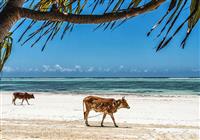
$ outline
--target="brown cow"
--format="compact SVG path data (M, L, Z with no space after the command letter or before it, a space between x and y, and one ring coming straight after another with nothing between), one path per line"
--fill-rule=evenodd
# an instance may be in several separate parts
M83 108L85 124L88 126L89 126L88 121L88 116L90 111L93 110L96 112L101 112L103 113L103 117L101 123L102 128L103 126L103 122L107 114L111 116L112 119L115 126L116 127L118 127L116 123L114 118L113 113L117 112L117 110L121 108L125 108L130 109L130 108L127 102L123 96L122 99L120 99L116 100L112 98L103 98L95 96L88 96L83 99ZM84 111L84 106L85 104L86 111Z
M29 99L33 98L34 100L34 95L32 94L30 94L26 92L24 93L20 92L17 92L13 93L13 98L12 102L15 106L16 105L15 101L18 97L18 99L22 99L21 105L22 105L24 100L26 100L27 104L29 105L28 99Z

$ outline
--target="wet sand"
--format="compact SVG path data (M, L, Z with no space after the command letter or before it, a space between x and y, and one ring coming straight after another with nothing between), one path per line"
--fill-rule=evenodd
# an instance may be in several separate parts
M105 127L100 127L98 122L91 122L91 127L86 127L82 121L59 121L37 120L3 120L1 128L2 140L198 140L198 132L199 128L192 126L170 125L140 124L134 124L120 123L118 128L113 127L113 124L108 122L105 123Z

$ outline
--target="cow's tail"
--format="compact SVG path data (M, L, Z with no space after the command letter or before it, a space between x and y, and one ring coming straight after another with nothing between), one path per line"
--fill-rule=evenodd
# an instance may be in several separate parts
M85 111L84 106L84 99L83 102L83 111L84 121L85 119L85 112L84 109Z
M84 121L85 119L85 106L84 108L85 101L83 99L83 109Z

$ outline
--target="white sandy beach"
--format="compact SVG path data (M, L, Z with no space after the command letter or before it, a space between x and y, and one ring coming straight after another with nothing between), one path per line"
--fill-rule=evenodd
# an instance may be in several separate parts
M94 131L94 139L148 139L188 139L198 139L199 125L199 96L172 96L164 97L140 96L128 95L126 98L131 108L132 109L120 109L115 115L116 122L119 124L119 128L114 128L110 117L108 115L105 121L105 126L110 126L105 128L97 127L85 127L83 119L83 114L82 99L87 95L71 95L39 93L35 93L35 99L28 101L32 105L28 105L24 101L24 105L20 105L21 101L17 100L17 105L15 106L11 104L12 100L12 93L1 93L1 130L2 138L7 139L11 139L16 136L14 134L19 135L19 139L25 138L26 130L32 128L25 139L53 139L54 136L49 137L40 136L40 134L35 133L31 133L39 130L43 131L43 129L48 130L47 132L54 132L56 127L59 131L55 132L59 135L55 135L57 139L86 139L90 138L89 135L85 135L85 129L92 134ZM97 115L100 113L91 112L89 122L93 126L100 126L100 122L102 118L102 115ZM108 97L121 98L121 95L104 95L104 97ZM104 131L108 131L109 138L107 136L103 135ZM124 134L118 136L114 135L121 132ZM21 129L17 129L18 126ZM70 133L71 137L68 137ZM37 135L36 138L33 136ZM99 133L95 132L99 131Z

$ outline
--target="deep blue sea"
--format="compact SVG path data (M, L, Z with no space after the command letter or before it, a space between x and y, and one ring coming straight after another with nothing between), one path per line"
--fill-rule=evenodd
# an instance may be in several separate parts
M41 92L59 93L66 94L125 94L148 95L200 95L200 78L1 78L0 87L1 91L12 91Z

